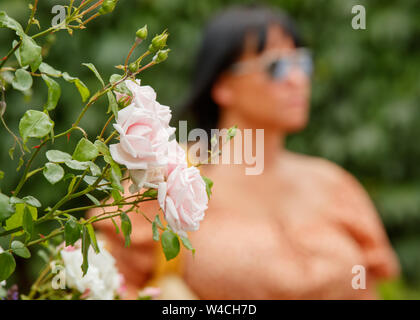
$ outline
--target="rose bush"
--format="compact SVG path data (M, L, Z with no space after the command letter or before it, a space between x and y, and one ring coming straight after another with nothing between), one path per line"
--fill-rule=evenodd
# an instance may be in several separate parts
M10 286L9 280L16 268L16 255L27 260L35 250L44 260L45 266L31 287L29 294L20 293L21 299L111 299L121 294L122 280L115 267L115 262L101 242L96 240L95 223L107 219L112 220L117 233L122 232L126 246L130 245L132 227L128 212L140 213L141 202L159 199L165 220L161 221L158 212L151 224L154 241L160 241L166 259L174 259L180 251L180 240L186 249L194 251L186 232L197 230L207 208L212 182L207 178L201 177L198 168L188 166L185 152L173 136L176 129L170 126L171 108L156 101L156 92L149 86L142 86L136 76L144 70L164 61L168 57L169 49L165 49L168 36L166 31L154 37L144 53L132 60L132 53L147 37L147 26L139 29L124 64L115 66L121 73L113 74L107 82L92 63L81 64L91 70L102 86L93 94L81 80L46 63L42 46L37 43L38 38L64 30L71 34L76 30L85 29L87 23L100 16L113 11L117 0L86 0L77 5L69 0L65 19L59 24L30 35L31 26L39 23L35 18L38 0L31 5L31 14L26 28L0 10L0 27L12 30L16 36L7 55L0 62L0 119L6 131L13 137L14 145L8 150L11 158L20 153L17 171L23 171L16 187L7 193L0 192L0 241L9 245L0 250L0 297L18 298L16 286ZM36 80L41 80L47 87L47 103L39 110L26 110L19 122L19 135L14 133L5 119L8 90L17 90L27 94ZM71 127L62 132L55 132L55 123L51 117L53 111L60 105L61 87L55 79L60 79L75 86L80 95L82 107ZM51 205L42 204L34 195L23 194L26 182L37 183L36 178L44 178L52 185L65 183L66 194L57 195L57 201ZM106 96L108 119L98 134L91 138L79 124L91 107L99 102L102 96ZM50 281L54 276L51 262L63 264L67 276L65 290L52 290ZM72 154L54 148L56 141L64 138L78 140ZM114 207L88 219L79 214L89 209ZM131 179L130 196L124 193L123 182ZM90 200L92 205L77 206L83 196ZM40 165L34 160L43 153L46 160ZM8 292L2 287L7 279ZM6 174L0 170L0 180ZM153 59L144 62L150 54ZM114 131L109 125L114 121ZM42 235L41 230L50 230Z

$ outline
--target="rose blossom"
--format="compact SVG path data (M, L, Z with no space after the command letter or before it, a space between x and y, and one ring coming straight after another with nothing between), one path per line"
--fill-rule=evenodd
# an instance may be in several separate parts
M164 127L168 127L172 116L170 108L167 106L162 105L156 101L156 93L152 87L148 86L141 86L139 78L136 81L126 80L125 83L127 87L131 92L133 96L132 104L138 108L146 110L152 112L155 116L161 123Z
M167 221L172 230L182 236L186 236L186 231L194 231L198 230L200 221L204 218L204 212L207 208L208 200L205 183L202 178L199 171L196 167L188 167L178 166L170 173L166 182L159 183L158 188L158 200Z
M169 175L176 167L180 166L184 168L188 167L188 163L187 163L185 150L180 146L176 139L174 139L169 142L168 147L168 159L167 174Z
M97 300L112 300L115 296L121 292L120 289L124 285L122 276L119 274L115 264L115 260L109 252L105 249L102 241L98 241L98 245L100 249L100 253L96 254L92 247L89 248L88 257L89 267L87 272L84 277L80 267L83 261L82 254L80 250L80 240L76 246L78 250L74 250L74 247L64 247L61 251L61 256L64 263L66 279L66 286L77 290L81 293L87 293L87 298Z
M167 165L167 156L166 158L169 137L174 132L175 128L164 128L159 121L152 113L144 109L136 108L133 104L118 112L118 118L114 127L120 133L120 143L116 144L110 145L110 150L112 158L118 163L125 165L129 169L147 169L151 166L163 166Z

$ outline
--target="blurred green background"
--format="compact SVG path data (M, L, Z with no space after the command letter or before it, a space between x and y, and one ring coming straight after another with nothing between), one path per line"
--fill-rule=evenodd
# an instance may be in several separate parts
M402 0L394 3L376 0L358 1L328 0L271 0L264 3L283 8L295 18L305 41L315 54L315 75L313 81L312 107L310 124L304 131L288 138L288 148L304 153L325 157L343 166L359 179L373 198L402 264L403 274L401 280L381 285L382 298L420 298L420 165L420 144L416 137L420 137L420 2L416 0ZM173 126L181 116L182 104L188 93L194 59L204 23L215 11L235 3L247 3L252 1L211 0L120 0L114 12L91 22L87 30L77 31L71 36L65 31L60 31L45 61L54 67L82 79L93 92L99 88L99 82L88 69L81 66L82 62L93 62L105 79L119 71L112 66L122 64L132 44L136 30L147 23L151 37L167 28L170 34L168 44L172 51L167 61L146 71L141 75L142 83L150 85L158 92L158 101L174 108ZM19 119L27 108L40 108L45 103L47 88L42 80L34 82L31 97L12 90L8 92L6 99L8 106L5 116L12 129L16 132ZM83 104L74 86L59 79L63 91L59 105L53 115L57 133L71 126ZM0 168L7 174L1 182L1 191L8 194L17 183L19 175L16 171L18 157L11 161L7 152L13 141L2 126L0 128ZM43 178L33 180L24 189L24 194L34 194L45 206L52 205L58 196L65 193L65 183L51 187ZM107 118L107 101L103 98L100 103L90 109L81 126L94 136ZM0 0L0 8L24 25L29 17L28 0ZM351 23L353 16L350 9L357 4L364 4L367 15L367 30L352 30ZM54 15L51 11L52 6L65 2L48 0L39 2L38 18L43 28L48 27ZM35 255L31 264L18 263L19 280L23 288L35 275L39 264ZM9 51L14 34L7 29L0 29L0 57ZM62 140L56 142L57 146L72 152L75 143ZM142 45L133 54L137 57L146 47ZM33 25L32 33L38 32Z

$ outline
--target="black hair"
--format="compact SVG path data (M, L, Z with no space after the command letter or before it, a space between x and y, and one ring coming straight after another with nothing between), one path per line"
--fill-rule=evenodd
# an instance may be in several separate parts
M210 139L210 129L216 128L219 118L219 108L210 95L214 83L220 74L236 61L236 60L243 51L244 47L245 36L250 32L254 32L257 36L257 52L264 50L268 27L274 24L280 26L284 32L290 35L296 47L302 46L301 40L293 20L281 10L256 5L249 6L233 6L215 15L209 22L205 28L201 45L199 49L193 74L192 90L184 110L195 118L197 127L206 130Z

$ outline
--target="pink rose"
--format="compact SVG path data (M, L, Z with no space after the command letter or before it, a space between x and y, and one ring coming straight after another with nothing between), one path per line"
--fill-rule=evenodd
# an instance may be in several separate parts
M127 87L131 92L133 96L132 104L134 104L137 108L141 108L149 111L153 113L159 120L163 126L168 127L172 116L170 108L167 106L162 105L156 101L156 94L153 88L149 86L140 86L140 79L135 82L131 80L126 80L125 83Z
M188 165L186 159L186 154L184 150L175 139L174 139L169 142L168 147L168 161L167 174L169 175L176 167L180 166L184 168L188 167Z
M175 128L167 128L163 127L158 119L152 113L145 109L137 108L132 104L118 112L118 116L117 123L113 125L120 135L120 143L116 144L110 145L111 156L117 163L125 165L129 169L147 169L152 166L167 166L167 154L168 142L170 135L174 132Z
M204 217L204 213L207 208L208 200L205 183L202 178L199 171L196 167L191 167L187 168L182 166L178 166L168 176L167 182L159 183L158 188L158 201L165 215L165 218L172 230L182 236L187 236L186 231L194 231L198 230L200 222Z

